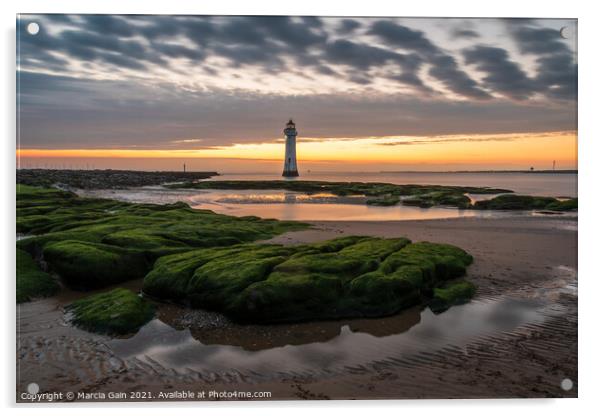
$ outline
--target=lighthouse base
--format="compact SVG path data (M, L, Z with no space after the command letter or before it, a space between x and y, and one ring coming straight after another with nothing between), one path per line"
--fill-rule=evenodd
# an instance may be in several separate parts
M284 170L282 176L285 177L298 177L299 175L297 170Z

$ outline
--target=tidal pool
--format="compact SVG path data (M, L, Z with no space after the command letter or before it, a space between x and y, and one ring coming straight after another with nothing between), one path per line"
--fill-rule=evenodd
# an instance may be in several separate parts
M360 369L378 362L412 360L421 355L447 348L460 348L472 342L505 333L510 333L525 325L540 325L549 317L564 312L557 305L553 308L537 299L519 299L502 296L494 298L474 300L467 304L453 307L437 316L427 308L415 307L393 316L376 319L362 319L274 325L209 324L204 327L193 329L182 327L177 312L171 311L151 321L131 338L110 340L108 345L120 359L141 361L149 365L177 371L221 374L234 373L247 377L269 378L285 374L312 374L345 372L355 368ZM207 312L192 311L200 315Z

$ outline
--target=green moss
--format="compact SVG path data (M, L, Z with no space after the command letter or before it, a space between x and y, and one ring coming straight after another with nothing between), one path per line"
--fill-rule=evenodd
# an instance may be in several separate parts
M577 199L570 199L562 201L551 197L544 197L521 195L500 195L489 200L477 201L474 205L475 209L511 210L539 210L562 211L569 211L577 209Z
M469 193L478 194L488 194L511 193L511 190L480 187L446 186L430 185L400 185L385 183L302 181L205 181L193 183L189 182L179 184L169 185L170 188L219 189L258 189L286 190L311 194L322 193L330 193L340 196L357 195L369 197L365 200L368 205L383 206L390 206L398 204L401 196L410 197L403 200L403 204L419 206L426 208L439 205L466 208L470 207L470 199L463 194Z
M219 174L215 172L185 172L179 171L175 172L165 171L153 172L149 171L105 170L76 170L38 169L17 169L17 183L29 185L49 187L58 184L79 189L98 189L121 188L137 187L184 181L191 181L205 179Z
M167 205L133 204L110 200L91 198L79 198L74 194L54 189L37 188L24 185L17 185L17 231L35 235L18 242L17 246L31 254L42 255L51 268L64 278L72 286L78 288L96 288L123 281L143 277L151 268L156 259L162 256L202 248L228 246L270 238L283 232L307 228L307 224L287 221L265 220L254 217L237 218L219 214L206 210L196 210L181 202Z
M400 200L399 196L397 196L385 195L385 196L378 198L371 198L366 200L366 204L368 205L377 206L393 206L399 204Z
M16 301L19 303L26 302L38 297L46 297L55 294L59 289L58 283L47 273L40 270L30 254L17 248L16 255Z
M195 307L221 311L239 321L265 322L387 315L421 302L424 297L429 297L436 286L447 280L463 275L473 257L457 247L442 244L422 243L411 244L406 238L388 239L354 236L312 244L292 246L246 244L227 248L200 249L186 253L167 256L159 259L144 281L144 291L154 296L190 304Z
M62 278L73 287L86 289L102 287L107 285L132 279L143 278L150 267L148 262L143 253L133 250L102 244L79 241L67 240L47 244L42 251L45 259Z
M72 314L72 322L76 325L91 332L114 334L128 334L136 331L153 317L154 309L151 304L131 291L123 288L118 288L108 292L92 295L74 302L65 308Z
M460 192L440 191L434 192L427 192L413 196L402 201L403 205L418 206L422 208L428 208L434 206L451 206L463 209L470 208L471 202L467 196Z
M558 200L547 205L545 209L552 211L574 211L578 209L578 198L572 198L570 199L562 200Z
M436 288L434 290L433 298L430 303L430 307L433 312L438 313L445 311L451 306L468 302L474 295L476 291L476 286L472 283L465 280L460 280L458 281L450 282L442 287Z

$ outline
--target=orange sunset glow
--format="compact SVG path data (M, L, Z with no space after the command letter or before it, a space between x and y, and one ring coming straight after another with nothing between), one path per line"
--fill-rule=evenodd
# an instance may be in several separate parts
M563 132L486 135L462 135L419 137L391 137L324 140L309 138L304 141L302 137L297 144L300 163L325 161L360 162L411 163L431 163L441 165L461 163L494 163L505 162L511 165L523 164L528 165L546 164L553 160L567 167L574 168L577 155L576 132ZM205 149L180 149L176 150L152 149L17 149L17 155L22 161L43 158L142 158L207 159L214 158L272 160L282 160L283 144L279 141L251 144L236 144Z

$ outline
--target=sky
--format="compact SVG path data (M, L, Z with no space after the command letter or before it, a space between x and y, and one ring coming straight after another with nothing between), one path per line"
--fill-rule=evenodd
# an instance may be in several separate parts
M550 169L554 160L557 168L574 169L577 165L577 81L576 20L566 19L473 19L354 17L83 15L20 15L17 23L18 69L18 160L21 167L180 169L184 162L190 169L241 172L278 170L283 163L283 125L292 117L298 125L297 152L300 169L351 170ZM26 29L31 22L39 23L40 31L32 36Z

